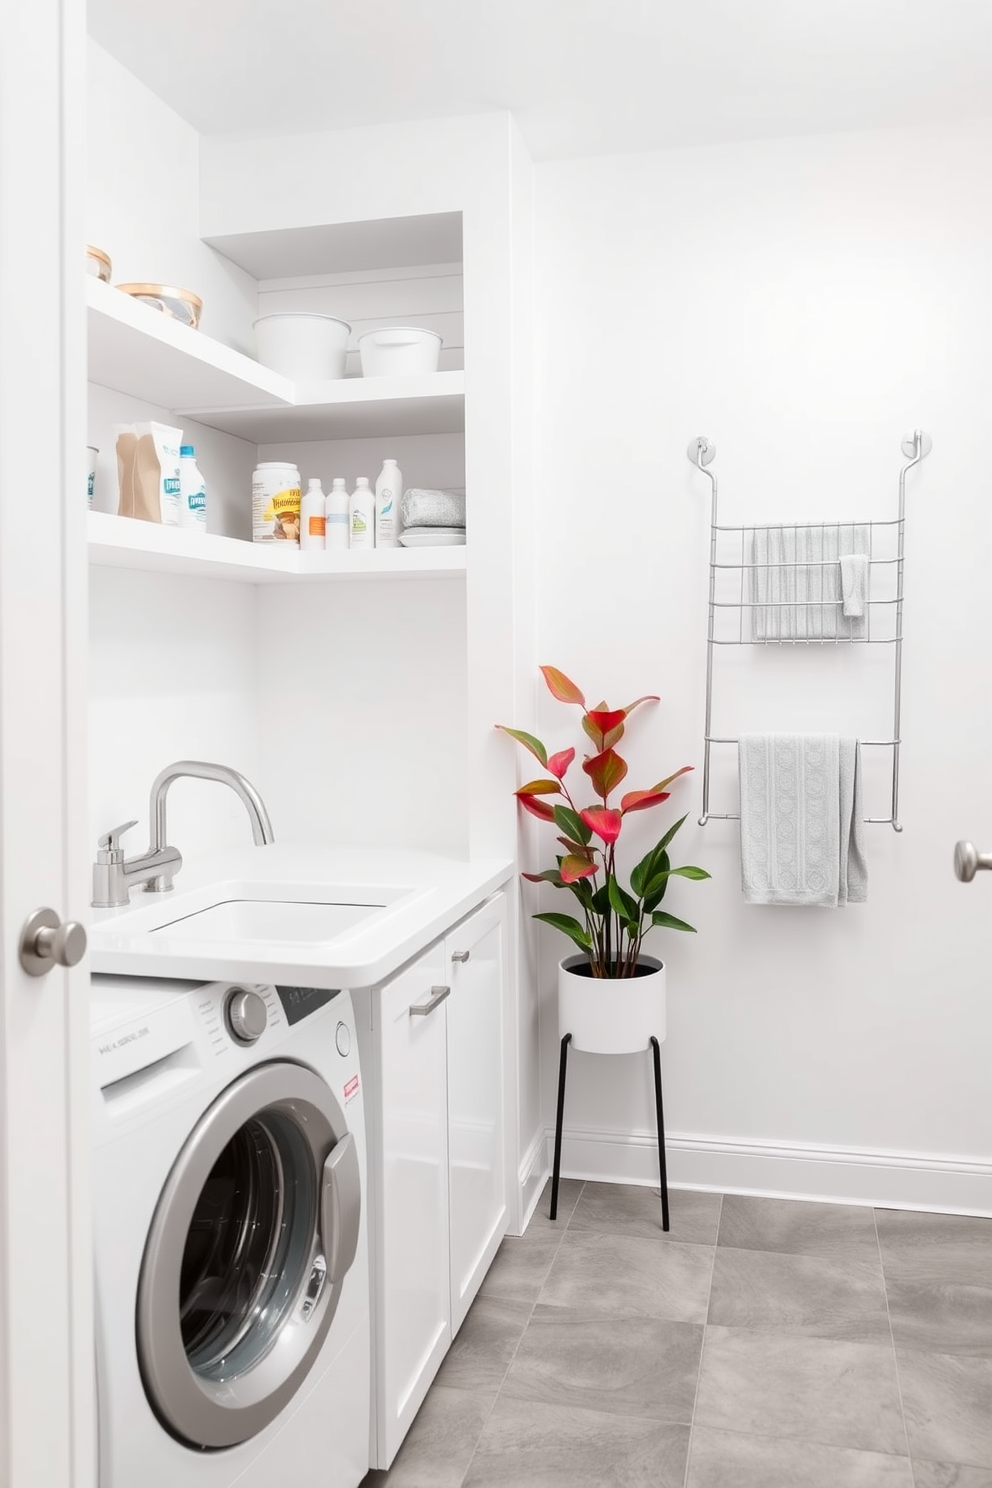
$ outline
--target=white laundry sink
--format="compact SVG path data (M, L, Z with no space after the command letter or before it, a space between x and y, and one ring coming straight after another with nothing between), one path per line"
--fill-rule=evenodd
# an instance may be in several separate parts
M184 891L179 886L169 893L133 893L129 905L101 913L100 930L118 941L140 939L150 948L184 954L196 947L217 946L300 948L323 946L348 938L416 895L409 887L362 883L295 881L231 877Z
M367 918L386 907L385 897L380 894L379 902L363 904L335 902L301 902L289 899L259 899L247 897L232 897L156 926L150 933L166 935L171 939L192 942L234 941L300 945L325 943L335 939Z
M466 861L413 851L314 844L277 843L219 852L184 864L170 892L144 892L135 888L127 905L94 909L88 926L90 970L107 974L178 980L284 984L317 989L371 987L389 976L509 878L513 863L501 860Z

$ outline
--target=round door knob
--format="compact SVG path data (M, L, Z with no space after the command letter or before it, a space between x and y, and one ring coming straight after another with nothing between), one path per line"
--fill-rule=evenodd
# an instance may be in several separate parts
M29 916L22 928L19 950L21 965L30 976L46 975L56 965L66 968L74 966L82 959L87 947L86 931L81 923L70 921L62 923L54 910L44 907L36 910Z
M954 871L960 881L969 882L974 878L976 871L983 869L987 870L992 869L992 854L980 854L972 842L962 840L956 844L954 852Z
M263 999L258 993L251 990L238 988L234 990L227 1001L226 1016L229 1029L233 1037L240 1043L249 1044L256 1042L265 1029L267 1021L267 1010Z

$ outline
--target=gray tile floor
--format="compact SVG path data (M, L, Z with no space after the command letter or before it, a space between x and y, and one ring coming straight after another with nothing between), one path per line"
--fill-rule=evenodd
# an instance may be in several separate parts
M672 1190L670 1234L661 1232L657 1190L563 1180L556 1225L548 1219L549 1189L524 1237L506 1239L391 1471L369 1473L364 1488L758 1488L992 1488L992 1220Z

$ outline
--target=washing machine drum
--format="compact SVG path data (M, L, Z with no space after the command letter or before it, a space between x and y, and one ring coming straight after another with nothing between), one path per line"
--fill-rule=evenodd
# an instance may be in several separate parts
M139 1280L136 1326L139 1363L147 1397L164 1425L180 1440L196 1449L229 1447L250 1439L270 1423L293 1397L319 1355L341 1295L342 1282L357 1252L361 1199L358 1154L341 1109L327 1084L306 1067L283 1062L256 1066L226 1089L203 1115L181 1151L162 1192L147 1239Z

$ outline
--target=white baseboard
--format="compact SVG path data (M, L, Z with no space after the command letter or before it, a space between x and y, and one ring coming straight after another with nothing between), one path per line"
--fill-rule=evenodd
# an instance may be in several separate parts
M672 1132L665 1142L670 1187L934 1211L992 1217L992 1163L936 1155L704 1137ZM610 1182L658 1185L657 1143L654 1134L566 1128L563 1135L561 1176ZM547 1172L553 1158L554 1129L547 1129L544 1159Z
M550 1174L550 1165L546 1135L542 1129L537 1129L518 1168L518 1190L520 1202L521 1223L519 1231L511 1229L510 1233L524 1233Z

